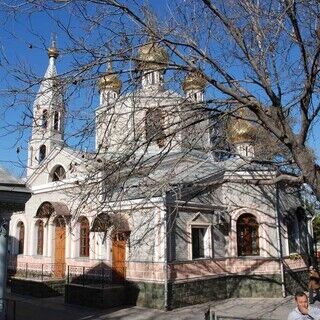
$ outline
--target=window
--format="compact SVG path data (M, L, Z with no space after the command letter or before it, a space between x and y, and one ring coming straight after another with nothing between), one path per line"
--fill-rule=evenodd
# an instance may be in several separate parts
M162 110L157 109L147 110L145 117L146 139L148 141L156 141L159 147L163 147L164 145L164 141L165 135L163 125L163 115L161 111Z
M237 225L237 236L238 256L252 256L259 255L259 236L258 232L259 226L257 222L255 217L251 214L243 214L238 218Z
M89 236L90 238L89 222L87 218L84 217L80 219L80 256L83 257L89 257L89 240L90 242Z
M42 117L41 125L43 129L47 128L48 124L48 112L47 110L43 110Z
M46 147L45 145L41 145L39 151L39 163L41 163L44 159L46 156Z
M192 259L208 258L212 256L211 247L211 245L210 226L192 226L191 228L192 252Z
M296 253L300 253L307 250L307 235L308 233L307 228L307 224L304 209L298 208L295 212L291 213L286 219L288 242L289 254Z
M299 251L299 241L300 243L299 234L299 229L297 223L298 222L292 217L288 220L287 224L288 244L289 250L289 254L296 253L300 252Z
M39 221L37 227L37 255L43 255L43 244L44 232L44 228L43 221Z
M25 232L25 228L23 222L19 222L18 227L18 254L23 254L24 252L24 242Z
M54 114L54 124L53 126L54 130L60 131L58 130L60 130L59 125L59 112L55 111Z
M66 178L66 174L65 170L62 166L58 165L60 166L57 166L54 170L52 174L52 181L60 181Z
M194 227L193 229L192 227L192 258L195 259L200 258L204 258L205 256L205 246L204 241L206 230L205 228L198 228Z

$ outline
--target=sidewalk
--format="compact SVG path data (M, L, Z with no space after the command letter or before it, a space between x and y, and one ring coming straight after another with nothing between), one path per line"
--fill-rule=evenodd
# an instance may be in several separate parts
M167 312L139 307L133 307L117 308L102 310L75 305L70 305L64 304L62 297L40 299L12 294L8 294L8 298L16 300L16 320L98 320L102 319L123 320L129 320L133 319L142 320L165 320L169 319L182 320L204 320L204 313L210 305L217 315L235 317L246 317L254 319L264 318L265 319L277 319L282 320L287 318L288 314L294 307L294 297L280 298L235 298L182 308ZM314 305L320 307L319 302Z

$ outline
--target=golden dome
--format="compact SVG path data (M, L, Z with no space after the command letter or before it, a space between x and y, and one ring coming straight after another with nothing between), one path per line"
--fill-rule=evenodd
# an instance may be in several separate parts
M148 70L163 69L167 67L169 60L169 58L166 50L156 42L151 42L149 43L144 45L139 48L139 50L137 58L137 66L139 70Z
M227 133L229 142L232 144L249 143L254 141L255 139L255 134L256 130L255 127L251 121L245 120L244 119L244 118L248 118L248 116L243 107L238 113L237 118L235 117L230 120L228 127Z
M186 92L190 90L203 90L205 87L207 82L203 75L200 72L196 71L198 72L193 72L188 74L185 78L182 85L184 92Z
M52 57L56 59L59 55L59 51L58 50L55 46L51 46L48 50L48 55L50 59Z
M106 89L110 89L118 93L119 95L122 85L122 83L117 74L113 73L111 69L109 69L106 73L101 76L98 82L98 84L100 91Z

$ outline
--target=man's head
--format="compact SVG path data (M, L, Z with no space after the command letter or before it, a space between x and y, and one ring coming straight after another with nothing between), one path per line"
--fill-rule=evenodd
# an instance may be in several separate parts
M304 309L308 309L308 299L306 294L302 291L297 291L295 294L295 299L297 306L300 309L298 310Z

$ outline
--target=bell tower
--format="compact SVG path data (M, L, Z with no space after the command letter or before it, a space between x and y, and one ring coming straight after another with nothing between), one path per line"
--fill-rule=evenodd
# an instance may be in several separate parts
M29 143L27 176L29 177L42 162L56 145L62 146L63 144L65 110L63 96L63 89L61 81L59 80L55 64L59 54L56 44L56 36L52 34L51 45L48 50L49 63L34 102L33 107L33 112L32 133Z

